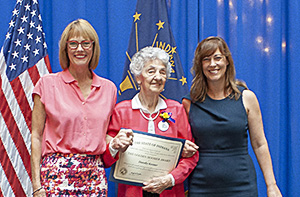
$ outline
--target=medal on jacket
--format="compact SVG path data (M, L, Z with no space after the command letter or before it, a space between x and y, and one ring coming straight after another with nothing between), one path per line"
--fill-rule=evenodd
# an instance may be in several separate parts
M169 127L169 126L168 122L162 120L162 122L161 120L158 124L158 128L162 131L167 131Z
M171 122L175 123L175 121L172 117L171 119L172 113L169 112L169 113L165 111L163 111L160 115L161 119L162 118L164 119L158 123L158 128L162 131L167 131L169 128L170 121Z

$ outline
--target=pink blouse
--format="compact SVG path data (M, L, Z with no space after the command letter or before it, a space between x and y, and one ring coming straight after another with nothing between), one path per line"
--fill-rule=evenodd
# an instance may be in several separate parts
M124 101L117 104L114 110L109 127L108 134L113 137L116 136L120 129L121 128L126 128L141 131L148 132L148 120L143 117L140 111L136 106L136 97L134 97L133 100ZM159 116L154 120L155 134L171 137L186 139L194 142L191 132L190 127L185 110L184 111L183 105L173 100L161 100L160 106L166 106L156 110L160 113L163 111L170 112L172 113L172 118L175 119L175 123L170 122L170 127L165 131L159 130L158 123L163 119ZM192 171L196 165L198 161L199 157L198 151L195 155L189 158L181 158L178 165L171 173L175 180L175 186L170 190L166 190L162 192L160 196L173 197L171 196L183 197L185 196L184 191L184 181ZM137 186L128 185L122 184L118 184L118 196L129 196L142 197L142 188ZM149 118L149 113L145 115ZM152 117L153 117L157 114L153 114Z
M38 94L41 98L41 102L44 104L46 113L46 119L42 144L42 156L51 153L75 153L96 155L103 154L106 149L106 143L105 139L110 118L116 102L116 87L113 82L98 76L93 72L93 79L91 88L91 92L87 99L84 99L77 82L67 69L58 73L45 75L39 80L34 89L32 95Z

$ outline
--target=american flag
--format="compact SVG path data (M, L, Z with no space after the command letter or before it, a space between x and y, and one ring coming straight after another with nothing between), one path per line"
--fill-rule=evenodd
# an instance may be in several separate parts
M38 0L17 0L14 10L12 12L12 16L3 46L0 55L0 142L0 196L15 196L19 197L26 196L30 196L32 192L31 179L30 158L31 148L30 150L31 140L31 115L33 104L31 94L34 86L40 77L47 73L51 72L51 69L46 47L45 36L42 26L42 20L39 11L39 7Z

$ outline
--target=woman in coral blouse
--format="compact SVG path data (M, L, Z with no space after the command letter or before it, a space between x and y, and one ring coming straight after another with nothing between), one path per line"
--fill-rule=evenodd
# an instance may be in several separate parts
M104 169L104 166L110 166L115 160L106 147L106 134L110 117L115 106L116 98L116 87L112 82L96 75L93 71L97 66L100 54L99 39L95 30L86 20L79 19L72 22L66 27L61 36L59 53L60 63L63 71L53 74L46 75L39 80L33 91L34 106L32 116L31 159L33 196L88 196L92 195L99 196L107 196L107 182Z
M121 135L125 138L133 138L132 131L121 129L122 128L130 129L171 137L186 139L183 158L182 156L177 167L167 175L154 178L145 182L143 187L121 184L118 185L118 196L132 196L136 197L145 196L185 196L184 191L184 181L194 168L198 160L198 154L196 145L191 142L193 140L188 121L183 105L176 101L168 99L164 100L158 96L164 89L165 83L171 72L171 66L169 62L169 56L164 50L153 47L145 47L134 55L130 67L131 72L135 77L136 81L141 91L131 100L124 101L117 104L113 112L108 132L111 137ZM171 117L176 122L169 122L167 130L160 125L163 119L160 115L163 112L172 113ZM116 146L115 143L121 138L114 138L111 142L111 149L115 149L123 151L129 146ZM169 187L173 188L169 190L164 190ZM186 153L191 153L191 155L185 154Z

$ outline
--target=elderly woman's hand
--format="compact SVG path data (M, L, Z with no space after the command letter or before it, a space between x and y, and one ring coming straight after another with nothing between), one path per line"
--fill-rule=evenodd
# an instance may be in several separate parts
M145 185L142 189L148 192L160 194L161 193L167 188L172 187L172 180L170 176L168 175L167 175L160 177L156 177L147 182L143 183Z
M130 145L132 145L133 141L133 131L130 129L121 129L117 135L111 140L111 147L116 150L123 152L125 152Z
M194 143L188 140L186 140L185 143L182 153L183 154L180 156L184 157L190 157L194 155L197 151L199 147Z

